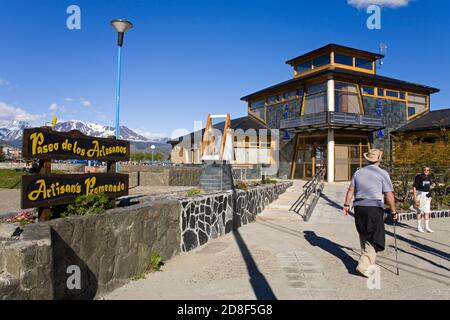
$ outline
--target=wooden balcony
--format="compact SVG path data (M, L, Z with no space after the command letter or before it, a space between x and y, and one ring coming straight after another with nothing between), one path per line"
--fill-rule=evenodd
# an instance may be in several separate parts
M331 128L355 131L373 132L384 128L384 122L382 118L378 116L360 114L337 112L319 112L321 113L310 114L298 117L285 119L281 120L280 125L281 129L298 132L302 132L320 130Z

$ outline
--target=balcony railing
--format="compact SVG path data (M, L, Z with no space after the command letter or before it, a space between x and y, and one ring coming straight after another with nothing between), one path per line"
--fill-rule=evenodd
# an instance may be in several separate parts
M376 131L384 128L384 122L382 118L378 116L351 113L337 112L321 112L319 113L310 114L298 117L285 119L281 120L280 125L280 129L296 129L301 131L327 128L358 129L364 131Z

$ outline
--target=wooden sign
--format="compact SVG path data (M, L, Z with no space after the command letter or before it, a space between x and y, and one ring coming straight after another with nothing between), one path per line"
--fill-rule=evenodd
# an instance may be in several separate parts
M99 138L87 136L77 130L66 132L60 132L54 131L48 128L32 128L30 129L24 129L23 136L22 156L27 159L33 158L58 160L71 159L78 159L108 161L128 161L130 158L130 141L118 140L114 138Z
M128 195L129 179L128 174L106 173L96 173L94 174L53 174L45 175L39 174L22 176L21 208L46 207L70 203L78 196L82 195L102 193L110 198L114 198Z

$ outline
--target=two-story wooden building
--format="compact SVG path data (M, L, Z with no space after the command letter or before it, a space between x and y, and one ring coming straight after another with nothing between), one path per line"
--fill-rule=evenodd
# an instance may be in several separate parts
M362 154L372 146L382 149L387 153L390 148L390 131L427 112L430 108L430 95L440 90L436 88L377 75L377 61L385 57L380 54L334 44L330 44L287 61L293 70L293 78L245 96L241 100L248 102L248 117L258 122L258 126L280 130L278 166L278 176L282 178L305 179L312 177L320 166L326 167L328 182L349 180L354 172L364 163Z

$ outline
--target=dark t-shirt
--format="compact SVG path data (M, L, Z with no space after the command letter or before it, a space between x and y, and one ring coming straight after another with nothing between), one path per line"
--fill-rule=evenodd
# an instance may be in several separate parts
M420 174L415 177L414 186L416 189L416 190L424 192L430 192L431 182L430 176L425 176L421 174Z

